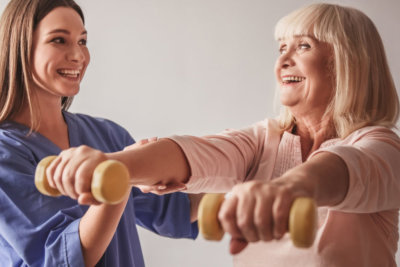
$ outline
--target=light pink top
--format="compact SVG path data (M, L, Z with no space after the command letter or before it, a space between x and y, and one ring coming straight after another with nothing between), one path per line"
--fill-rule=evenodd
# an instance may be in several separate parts
M269 266L302 266L373 267L396 266L395 259L398 237L398 212L400 205L400 141L397 135L387 128L374 126L359 129L343 140L335 139L326 141L310 157L323 151L331 152L341 157L347 165L350 176L348 193L344 200L335 207L318 207L319 227L314 245L307 250L294 247L287 234L279 241L253 243L238 255L234 257L234 267ZM221 134L199 138L188 136L174 136L170 138L181 146L188 159L191 168L192 176L187 184L188 192L227 192L236 184L249 180L262 180L267 181L279 176L291 168L302 163L300 137L285 131L281 137L276 120L265 120L243 130L227 130Z

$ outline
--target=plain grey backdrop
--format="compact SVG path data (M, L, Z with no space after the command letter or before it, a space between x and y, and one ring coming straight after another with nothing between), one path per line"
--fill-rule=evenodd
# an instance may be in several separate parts
M255 0L77 0L84 10L88 35L88 45L92 58L79 94L75 99L70 111L112 119L125 127L136 140L156 136L161 137L173 134L186 134L201 135L219 132L227 128L240 128L267 117L275 116L278 109L274 107L275 83L273 68L279 50L273 36L274 26L278 19L293 10L316 1L306 0L283 0L277 1ZM228 252L229 236L219 243L204 241L200 236L196 241L161 238L145 230L139 229L146 266L178 267L182 266L203 267L232 266L232 259ZM340 1L324 1L355 7L365 12L375 23L382 36L397 89L400 89L400 15L400 0L344 0ZM4 9L9 0L0 0L0 11Z

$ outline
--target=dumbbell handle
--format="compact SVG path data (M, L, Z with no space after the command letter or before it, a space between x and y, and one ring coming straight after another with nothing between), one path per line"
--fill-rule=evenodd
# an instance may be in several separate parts
M311 246L314 240L317 226L316 225L316 218L317 218L315 201L311 198L301 197L296 199L291 206L289 218L289 230L292 241L295 246L306 248ZM199 205L198 212L198 221L199 229L205 239L218 241L222 239L224 232L218 220L218 213L221 205L225 198L225 194L213 194L205 194Z
M92 179L91 188L92 194L96 200L102 203L112 204L116 204L121 202L129 191L130 187L129 182L129 172L125 165L118 161L112 160L108 160L99 164L94 170ZM50 196L59 196L62 194L56 189L50 187L46 175L46 169L49 165L57 156L49 156L42 159L36 167L35 178L35 185L40 193Z

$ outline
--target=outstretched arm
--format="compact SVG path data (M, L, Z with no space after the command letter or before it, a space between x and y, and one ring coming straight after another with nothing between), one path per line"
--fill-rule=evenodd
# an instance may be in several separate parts
M248 242L267 241L274 239L280 239L288 230L288 224L290 209L294 200L299 197L309 197L314 198L318 206L332 206L341 202L344 198L347 192L349 180L349 176L346 165L341 158L331 153L325 152L316 155L308 161L288 171L282 176L269 182L254 181L248 182L235 186L227 199L223 203L218 216L224 230L232 235L230 250L232 254L238 253L245 248Z
M128 168L133 186L134 185L182 185L190 178L190 168L185 155L180 147L173 141L169 139L159 139L158 141L145 144L131 149L109 154L107 154L107 158L117 160L125 164Z

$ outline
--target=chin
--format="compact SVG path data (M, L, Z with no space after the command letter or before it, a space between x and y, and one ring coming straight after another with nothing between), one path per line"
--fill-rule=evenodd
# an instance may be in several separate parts
M285 98L281 98L280 101L283 106L288 107L292 107L294 106L299 102L295 99Z

